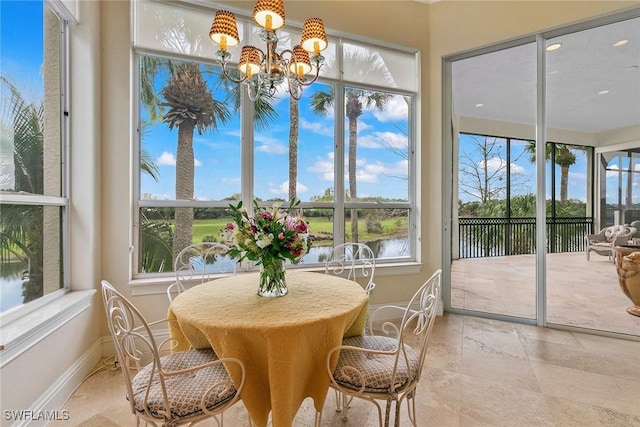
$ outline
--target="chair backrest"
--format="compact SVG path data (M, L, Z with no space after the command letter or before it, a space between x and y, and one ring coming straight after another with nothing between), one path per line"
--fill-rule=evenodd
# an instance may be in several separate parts
M344 243L333 247L325 263L325 274L331 274L355 281L358 275L364 277L367 281L364 287L365 292L368 294L375 288L374 278L376 263L374 254L370 247L363 243Z
M409 359L417 355L418 359L416 380L420 377L425 358L428 341L435 322L438 304L441 293L441 280L442 270L438 269L421 286L413 296L405 308L399 328L393 321L386 320L381 322L381 330L386 334L398 339L397 355L394 366L394 376L400 360L404 360L405 366L409 364ZM373 312L371 316L372 322L376 322L376 315L384 312L386 308L399 308L394 306L382 306ZM413 356L408 353L408 346L413 350Z
M212 280L214 275L227 274L232 275L236 273L237 260L226 255L230 248L222 243L212 242L203 242L190 245L181 250L176 257L174 264L174 269L176 276L176 282L167 288L167 295L170 303L176 295L184 291L187 283L203 283Z
M135 366L138 371L144 364L143 358L151 356L154 370L161 367L160 361L159 348L153 336L152 330L143 316L136 307L107 281L101 281L103 301L109 330L113 339L118 362L121 367L127 389L127 396L132 397L134 393L132 382L134 376L130 369ZM135 414L133 398L129 398L131 409ZM162 389L166 390L162 382Z

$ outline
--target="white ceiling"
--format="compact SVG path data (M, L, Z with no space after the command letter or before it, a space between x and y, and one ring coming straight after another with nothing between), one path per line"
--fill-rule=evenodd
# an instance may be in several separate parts
M547 46L556 43L562 43L562 48L546 54L547 98L547 115L548 127L596 133L640 124L640 18L634 19L558 37L547 41ZM453 93L455 114L463 116L535 125L536 75L536 47L533 43L453 62ZM629 40L625 45L617 47L612 45L620 40ZM598 95L603 90L609 90L606 94ZM475 107L482 102L483 107Z

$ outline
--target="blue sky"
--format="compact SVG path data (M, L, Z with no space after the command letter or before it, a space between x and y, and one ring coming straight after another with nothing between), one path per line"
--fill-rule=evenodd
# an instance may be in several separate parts
M11 1L1 0L0 5L0 50L2 54L2 60L0 64L2 76L18 87L23 97L27 100L40 100L42 96L42 85L40 70L43 60L43 38L42 11L43 5L42 1ZM35 23L32 16L38 16L40 21Z
M511 195L535 194L536 182L535 164L531 163L529 154L523 151L525 144L512 139L511 152L512 163L511 170L512 188ZM587 153L575 149L576 163L569 168L568 191L568 198L586 202L587 196ZM471 138L467 135L460 135L460 155L467 153L477 170L481 170L484 162L481 152L474 148L470 142ZM502 167L502 173L497 175L506 177L506 154L504 143L491 154L487 160L488 169L491 174ZM546 168L546 198L551 199L551 183L550 162ZM556 165L556 199L560 199L560 168ZM459 198L464 202L475 201L479 200L461 192ZM496 185L504 185L504 178L494 181ZM459 178L462 181L471 179L462 173Z
M390 147L406 152L408 139L406 134L408 111L407 104L400 96L390 101L384 111L365 110L358 121L358 153L357 166L358 192L360 196L377 196L391 198L408 198L407 161L396 153ZM240 122L237 116L229 122L202 135L194 134L195 171L196 177L195 198L205 200L218 200L240 192L241 163L240 158ZM303 200L322 195L327 188L333 188L334 160L334 121L332 109L326 117L314 114L309 106L309 97L317 90L327 89L325 85L317 83L306 88L299 104L300 115L298 145L298 198ZM285 85L281 85L275 106L278 117L269 124L268 129L255 131L254 146L254 184L256 196L263 199L288 197L289 95L284 91ZM160 123L153 126L144 137L143 146L148 155L156 162L160 170L160 179L157 184L148 176L142 175L141 193L149 198L170 199L175 198L175 164L177 128L170 132L165 124ZM156 88L159 92L166 84L166 76L157 80ZM210 77L209 88L214 88L217 77ZM223 94L214 91L214 99L223 100Z

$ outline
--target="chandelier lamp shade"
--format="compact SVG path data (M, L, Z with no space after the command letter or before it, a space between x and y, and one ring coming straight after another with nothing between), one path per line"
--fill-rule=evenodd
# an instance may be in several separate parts
M282 0L258 0L254 6L253 19L261 28L260 37L266 44L264 51L256 46L246 45L242 47L237 67L238 73L230 73L228 69L231 53L227 50L240 44L235 16L232 12L221 10L216 12L209 34L210 39L219 45L217 54L224 76L232 82L245 84L249 98L253 101L264 95L273 97L279 84L286 80L288 93L296 100L300 99L304 86L308 86L317 80L325 58L319 53L328 47L328 41L322 20L318 18L311 18L305 21L302 31L301 41L291 49L277 51L278 37L276 31L285 25L285 12Z

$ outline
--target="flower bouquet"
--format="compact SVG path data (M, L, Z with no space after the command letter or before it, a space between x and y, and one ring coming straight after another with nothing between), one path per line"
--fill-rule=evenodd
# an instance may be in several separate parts
M282 209L279 203L274 204L271 210L259 207L257 201L253 201L253 216L248 213L241 200L237 205L230 205L231 212L234 222L228 223L223 231L226 240L231 248L228 252L229 256L240 260L247 259L254 261L261 267L260 280L258 294L267 297L277 297L286 295L288 291L286 286L284 262L288 260L295 264L299 262L309 251L311 244L309 236L307 223L301 218L289 214L300 202L294 198L286 209Z

